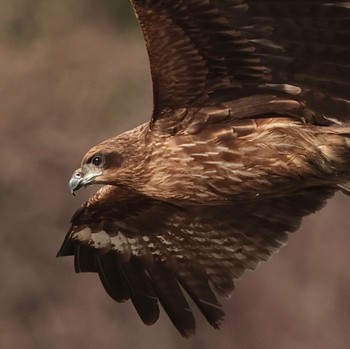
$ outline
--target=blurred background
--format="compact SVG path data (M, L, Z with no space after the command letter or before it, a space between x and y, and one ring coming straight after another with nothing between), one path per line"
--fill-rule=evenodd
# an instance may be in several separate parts
M0 157L1 161L0 190L0 281L0 349L81 348L241 348L350 348L350 244L349 219L350 199L340 194L330 201L325 209L305 220L303 228L292 236L288 245L255 273L247 273L236 285L234 296L229 300L222 299L227 315L221 331L213 330L197 312L197 336L189 341L181 338L162 311L160 321L150 327L143 326L130 302L118 304L111 300L103 289L96 274L74 274L72 258L55 259L55 255L67 231L71 215L96 188L82 189L75 198L69 194L67 183L86 150L96 143L148 120L152 109L152 96L148 62L142 37L127 0L0 0Z

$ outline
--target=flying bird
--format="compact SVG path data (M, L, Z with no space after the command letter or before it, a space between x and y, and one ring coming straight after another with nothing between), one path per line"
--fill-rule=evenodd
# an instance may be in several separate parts
M85 185L104 184L75 214L58 256L74 255L75 272L97 272L108 294L119 303L131 299L142 321L149 325L158 320L160 304L179 332L187 338L195 332L195 320L184 293L188 294L210 324L217 329L223 321L224 313L217 297L232 295L235 281L247 270L253 270L287 242L288 234L299 228L303 217L320 209L337 190L350 191L350 128L345 126L350 117L350 52L349 47L350 1L248 0L131 0L133 7L143 32L149 56L154 96L154 110L149 122L94 146L84 157L80 168L74 172L69 184L72 193Z

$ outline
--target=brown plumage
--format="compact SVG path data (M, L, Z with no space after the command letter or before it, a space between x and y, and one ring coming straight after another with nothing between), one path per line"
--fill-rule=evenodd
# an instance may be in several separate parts
M348 190L350 178L350 129L340 125L350 117L349 78L349 35L350 1L315 1L181 0L134 0L132 3L144 33L150 59L154 93L154 111L150 122L93 147L85 156L80 169L75 172L70 182L72 192L83 186L98 183L107 184L85 203L72 219L72 225L58 255L74 255L76 272L97 272L107 292L118 302L131 299L144 324L153 324L159 316L158 301L181 334L187 337L194 333L195 321L180 286L189 294L210 324L218 328L224 314L215 295L230 295L233 290L233 280L239 278L246 269L255 269L260 262L266 260L287 241L287 233L298 229L304 216L316 211L339 189Z

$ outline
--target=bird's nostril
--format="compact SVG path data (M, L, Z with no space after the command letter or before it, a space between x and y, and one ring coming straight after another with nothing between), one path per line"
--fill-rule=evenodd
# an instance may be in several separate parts
M76 172L74 175L74 177L78 179L81 178L81 173L80 172Z

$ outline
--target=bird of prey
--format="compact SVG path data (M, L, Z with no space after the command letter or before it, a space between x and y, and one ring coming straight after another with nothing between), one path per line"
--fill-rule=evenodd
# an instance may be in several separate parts
M217 329L225 316L216 296L230 296L234 288L234 280L239 278L245 270L253 270L286 243L289 234L299 228L303 217L320 209L337 190L350 191L350 128L345 126L350 117L350 30L350 1L315 0L131 0L133 7L143 32L149 56L154 94L154 109L150 122L94 146L84 157L80 168L74 172L69 184L72 193L81 187L93 184L105 184L75 214L58 256L74 255L76 272L97 272L107 293L119 303L130 299L144 324L152 324L158 319L160 304L183 337L189 337L195 332L195 321L184 292L190 297L210 324Z

